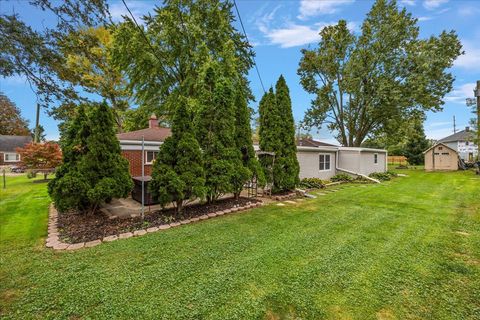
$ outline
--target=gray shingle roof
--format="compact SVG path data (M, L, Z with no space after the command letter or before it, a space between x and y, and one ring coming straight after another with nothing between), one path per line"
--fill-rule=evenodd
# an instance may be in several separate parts
M0 152L15 152L16 148L25 146L25 144L30 143L33 139L29 136L20 136L4 135L0 135Z
M319 141L311 139L312 138L303 138L299 140L297 140L297 146L305 146L312 147L329 146L335 146L335 145Z
M463 130L446 137L439 140L437 141L440 143L452 142L457 141L470 141L474 138L473 133L472 131Z

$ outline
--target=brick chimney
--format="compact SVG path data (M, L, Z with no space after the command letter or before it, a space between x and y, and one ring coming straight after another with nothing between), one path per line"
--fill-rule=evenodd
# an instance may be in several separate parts
M470 131L470 127L468 125L465 129L466 132L469 132Z
M149 124L149 128L154 128L158 127L158 121L156 116L153 112L151 116L150 115Z

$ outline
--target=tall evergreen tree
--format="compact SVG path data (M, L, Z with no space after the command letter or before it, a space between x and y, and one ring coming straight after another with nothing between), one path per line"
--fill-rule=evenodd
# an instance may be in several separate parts
M160 148L160 152L153 166L152 179L149 187L152 194L160 203L163 206L170 202L174 203L176 207L177 213L181 213L185 204L198 198L203 198L205 195L205 175L203 169L202 153L198 142L195 137L192 123L193 118L189 101L185 98L178 99L178 105L172 123L172 136L166 139Z
M293 116L289 90L283 75L281 75L276 84L275 91L275 98L277 113L281 116L281 120L278 126L280 130L281 140L280 138L281 145L276 158L274 169L274 186L279 190L289 190L294 189L299 180L299 165L296 153L295 130L295 124Z
M237 162L240 157L239 153L235 146L234 133L235 135L235 124L234 90L233 86L229 78L223 76L221 64L208 59L201 73L201 91L199 111L196 116L196 134L204 155L204 165L206 176L207 202L212 202L222 195L234 191L233 183Z
M253 178L256 178L257 183L261 186L265 184L265 180L263 172L255 155L252 139L252 132L250 124L251 115L251 111L247 105L247 101L242 94L238 93L236 96L235 107L236 112L235 115L235 147L240 151L241 157L240 166L237 166L236 175L233 182L235 198L238 198L246 181Z
M128 171L128 161L121 156L119 140L115 137L114 121L112 113L106 103L92 104L86 116L81 111L65 131L66 135L60 142L68 148L64 152L64 163L59 170L60 174L56 176L49 187L49 191L57 207L61 211L72 209L95 212L99 204L110 201L114 198L126 197L133 187L133 184Z
M415 121L414 130L408 140L405 147L405 155L409 164L414 165L420 165L424 163L424 155L423 153L430 145L429 141L426 138L424 131L423 122L423 118L420 118Z
M281 119L275 107L275 95L271 87L268 92L264 94L259 104L259 146L262 151L277 153L280 148L280 142L281 136L279 135L279 131L277 127ZM264 174L267 183L273 183L273 169L274 157L270 156L261 156L260 161Z
M275 159L273 163L273 157L262 157L261 161L268 181L273 183L273 191L283 191L293 189L298 182L299 165L296 157L295 128L291 106L289 91L284 78L281 76L277 82L275 94L272 88L263 96L259 106L260 120L260 127L259 131L260 147L262 151L275 152Z

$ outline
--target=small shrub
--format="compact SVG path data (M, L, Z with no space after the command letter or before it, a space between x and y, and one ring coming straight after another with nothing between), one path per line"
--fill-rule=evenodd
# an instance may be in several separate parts
M330 179L333 182L349 182L353 181L354 178L351 176L345 173L339 173L341 174L337 174Z
M302 179L299 185L301 188L312 189L317 189L324 188L325 186L325 184L321 179L317 178L305 178L303 179Z
M385 172L374 172L369 175L369 177L376 179L380 181L386 181L391 180L391 176L392 177L389 173Z
M389 171L384 172L387 174L391 177L397 177L398 175L396 172L388 170Z

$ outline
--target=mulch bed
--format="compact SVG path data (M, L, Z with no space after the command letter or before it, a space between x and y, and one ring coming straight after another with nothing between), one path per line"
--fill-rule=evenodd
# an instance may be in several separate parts
M59 237L62 242L69 243L88 242L108 236L152 227L156 227L196 217L245 205L262 201L250 198L240 198L236 200L232 198L218 200L213 204L196 204L185 207L181 216L175 216L174 208L149 212L145 212L145 217L143 221L140 217L121 219L112 219L100 212L94 215L77 214L73 213L59 214L57 223L59 231Z

